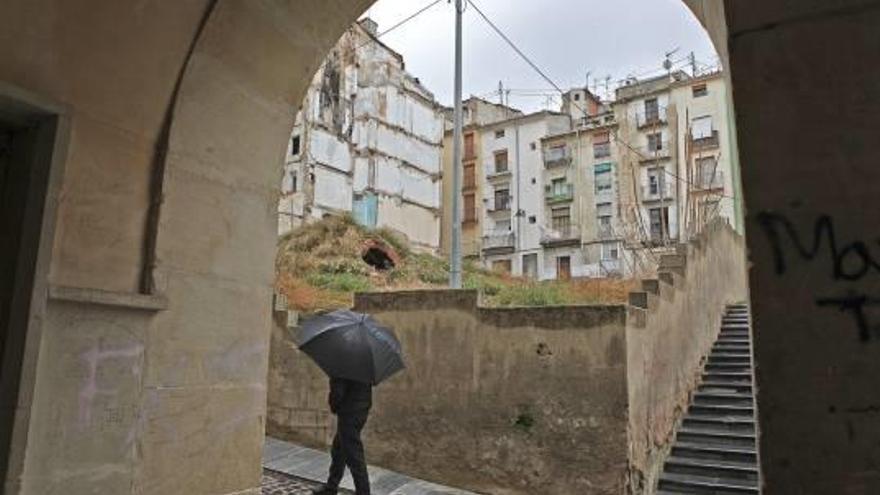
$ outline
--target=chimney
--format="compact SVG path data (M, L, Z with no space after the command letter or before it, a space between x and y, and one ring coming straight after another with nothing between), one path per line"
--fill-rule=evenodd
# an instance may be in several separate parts
M364 28L367 32L373 36L378 36L378 23L369 17L366 17L359 21L359 23L363 29Z

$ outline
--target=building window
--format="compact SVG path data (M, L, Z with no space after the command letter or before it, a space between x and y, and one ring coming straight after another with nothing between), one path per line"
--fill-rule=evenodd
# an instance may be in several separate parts
M659 103L657 98L652 98L644 101L645 111L645 119L647 123L652 123L660 121Z
M505 210L510 210L510 198L508 189L497 189L494 193L494 205L496 211Z
M649 184L649 191L648 191L650 195L655 196L659 194L660 190L658 173L655 171L651 171L648 176Z
M711 116L705 116L693 119L691 129L692 135L694 139L700 139L712 137L713 133L713 124Z
M463 189L471 189L476 187L475 163L465 163L463 166Z
M575 93L574 96L574 100L576 101L580 101L580 99L581 95L579 93Z
M301 149L301 138L298 134L292 137L291 148L291 154L294 156L299 156Z
M721 180L720 172L717 169L717 161L715 157L704 157L696 160L696 165L698 176L698 186L705 188L720 186Z
M707 200L701 204L702 214L703 218L703 222L706 223L712 220L719 215L720 211L720 200Z
M594 158L603 158L611 156L610 136L610 132L601 132L603 133L598 133L593 136L593 144Z
M531 142L530 145L530 149L533 151L537 150L536 149L536 144L535 142Z
M294 193L298 192L298 175L296 171L291 171L290 173L291 185L291 192Z
M594 168L594 176L595 190L596 194L608 193L612 191L613 187L612 165L608 162L603 164L597 164Z
M703 97L708 95L708 88L706 84L700 84L692 87L693 97L696 98Z
M600 203L596 205L597 222L599 231L598 233L600 237L609 237L612 232L612 203L608 202L604 203Z
M474 159L476 155L475 156L474 137L474 133L469 133L464 135L464 151L465 159Z
M495 174L506 172L508 171L508 154L507 150L503 150L499 151L496 151L494 156L495 168Z
M601 259L604 261L614 261L620 259L619 245L616 243L603 243L601 250Z
M537 220L537 217L533 215L528 217L528 220L530 224L536 224Z
M463 221L467 223L474 222L476 221L476 209L475 194L465 194L463 197L464 201L463 216Z
M668 207L662 207L660 208L653 208L649 210L650 224L650 235L652 240L664 240L668 238L669 234L669 211Z
M496 130L495 133L495 137L496 139L500 139L505 137L505 130L501 129L502 130Z
M567 232L571 226L571 221L570 208L565 207L563 208L553 208L551 214L552 215L551 222L552 229L559 232Z
M647 136L648 142L648 151L654 152L663 150L662 133L652 133Z

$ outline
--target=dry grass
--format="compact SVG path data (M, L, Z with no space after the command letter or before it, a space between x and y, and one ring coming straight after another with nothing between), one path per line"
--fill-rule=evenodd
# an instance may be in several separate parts
M281 238L276 263L277 289L288 297L288 307L307 313L351 306L354 292L375 290L380 291L440 288L446 287L448 277L448 262L428 254L413 252L400 236L387 229L368 230L358 225L350 217L334 217L302 227ZM482 291L486 304L493 306L534 306L620 303L626 301L628 292L636 287L636 282L631 280L595 279L566 282L534 282L485 270L472 263L464 263L464 288ZM372 268L361 257L364 246L372 242L395 249L399 262L394 269L382 271Z

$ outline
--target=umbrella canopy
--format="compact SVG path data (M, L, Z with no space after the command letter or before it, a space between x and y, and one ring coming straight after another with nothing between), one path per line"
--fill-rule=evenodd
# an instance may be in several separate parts
M295 336L296 342L300 349L314 360L319 367L331 377L347 379L377 385L395 373L404 368L401 346L397 338L391 330L382 326L368 315L345 310L340 310L308 319L300 327Z

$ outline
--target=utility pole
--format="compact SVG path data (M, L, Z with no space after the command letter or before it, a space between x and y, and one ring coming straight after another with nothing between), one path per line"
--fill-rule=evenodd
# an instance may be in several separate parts
M693 51L690 54L689 58L691 66L692 74L693 78L697 76L697 64L695 54Z
M499 97L499 103L504 106L504 89L503 82L499 81L498 89Z
M462 79L462 32L463 0L455 0L456 15L455 28L455 69L454 92L454 123L453 146L453 165L452 224L450 263L450 287L454 289L462 289L462 264L461 241L462 234L461 211L461 201L463 126Z

